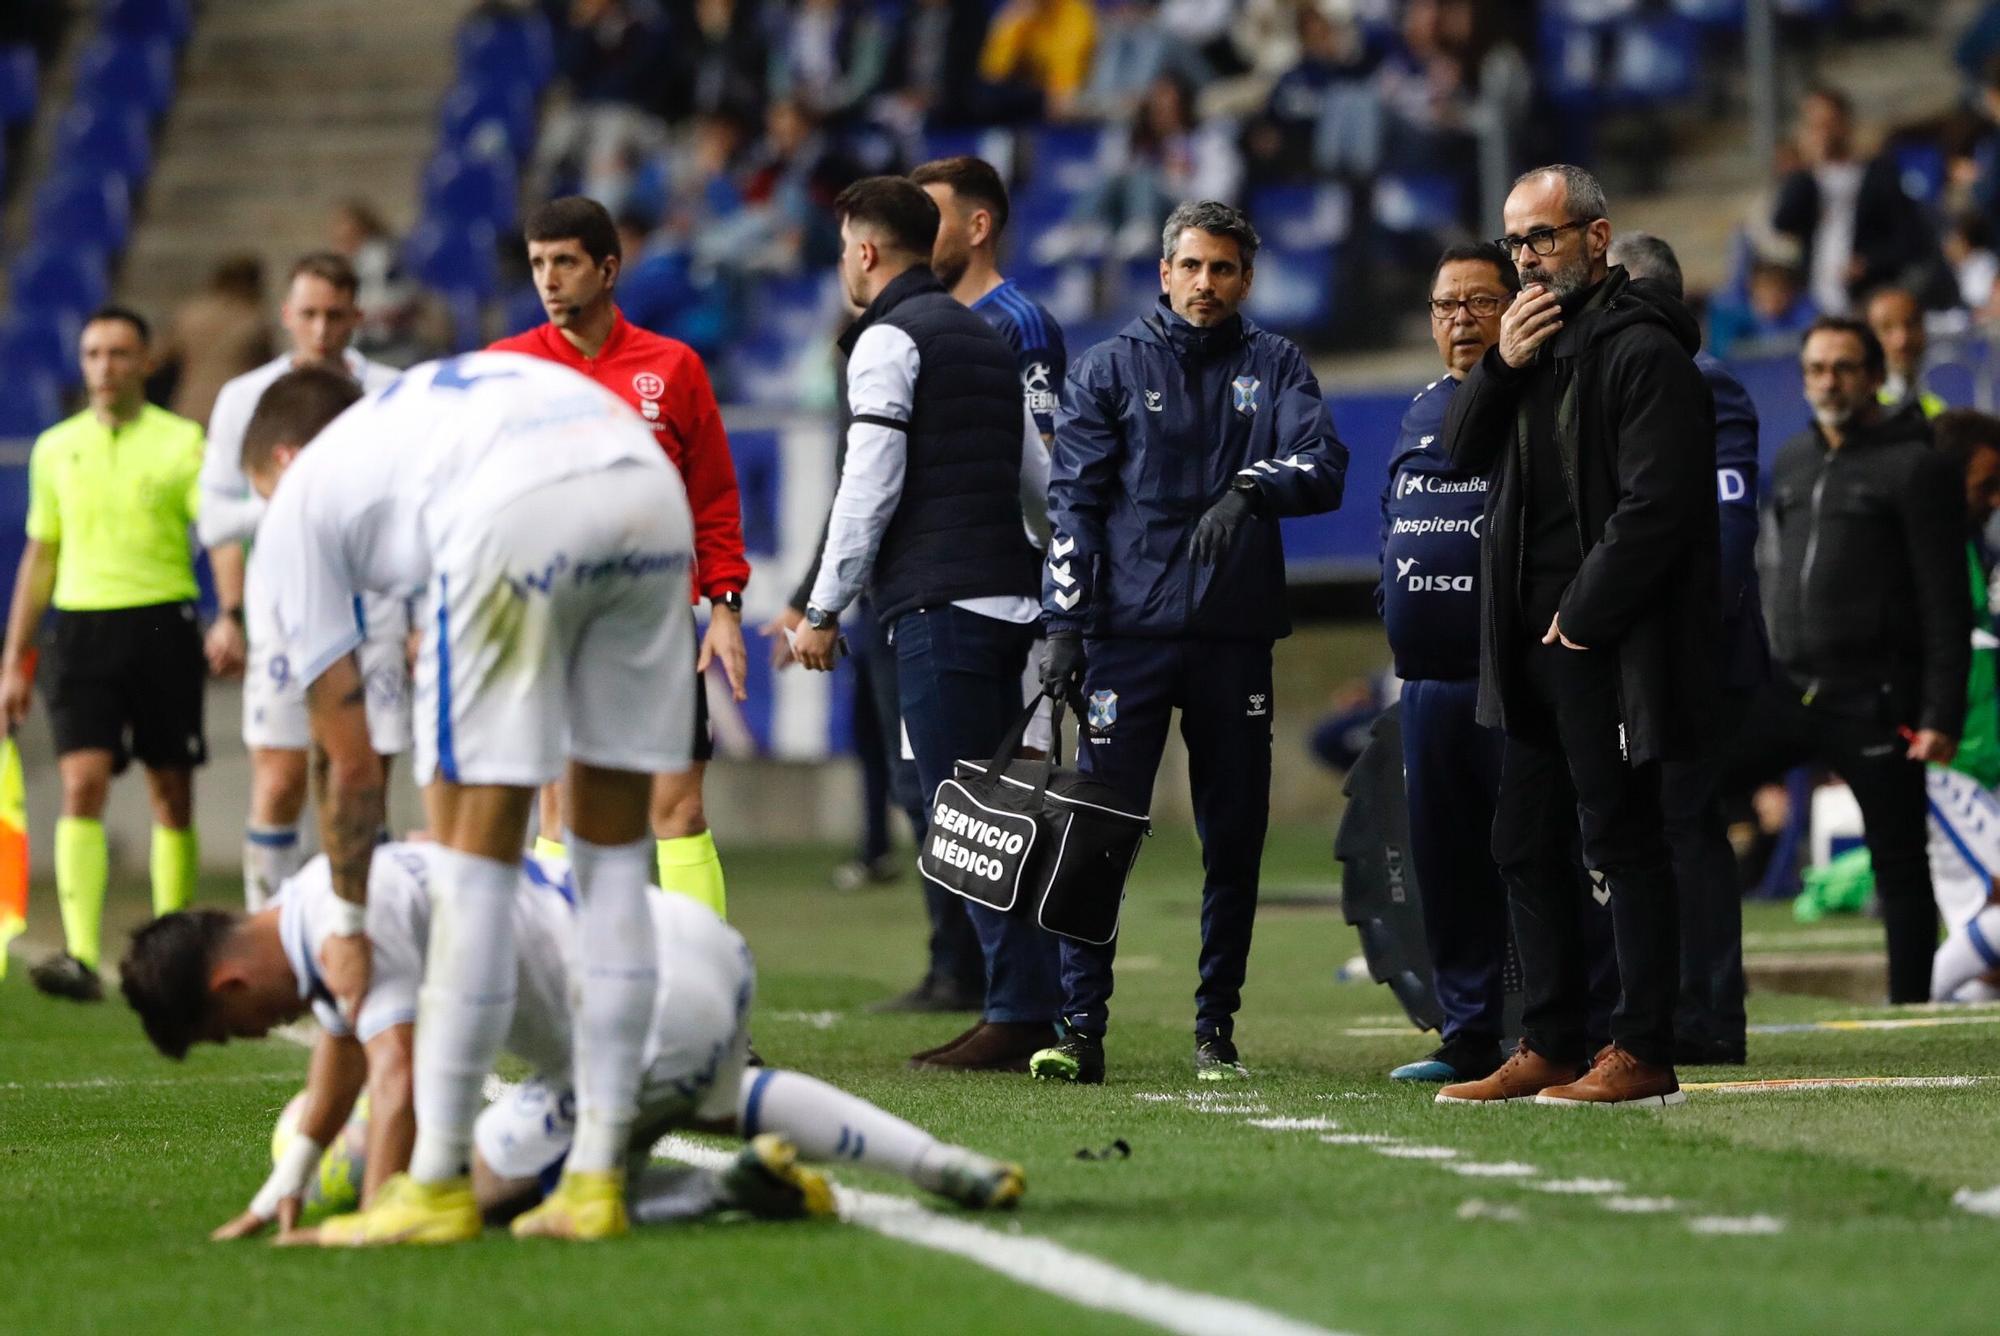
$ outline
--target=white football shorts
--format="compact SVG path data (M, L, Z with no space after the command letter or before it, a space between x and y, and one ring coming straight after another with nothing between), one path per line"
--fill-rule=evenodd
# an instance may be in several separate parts
M368 725L373 749L380 755L399 755L409 750L412 742L411 680L405 646L411 618L405 600L382 595L367 595L357 601L357 613L366 634L357 654L365 686ZM271 648L282 644L268 607L262 607L253 590L245 605L248 643L243 694L243 737L247 748L305 750L311 735L303 686L284 652Z
M674 471L621 463L600 471L569 476L509 501L485 517L461 519L432 553L432 576L423 602L415 710L416 780L533 787L557 779L570 759L605 768L647 773L685 770L690 763L695 657L692 622L686 611L693 536L683 486Z

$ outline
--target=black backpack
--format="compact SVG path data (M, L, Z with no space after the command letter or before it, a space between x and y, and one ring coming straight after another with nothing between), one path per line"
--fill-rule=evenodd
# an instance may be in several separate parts
M938 785L918 865L923 876L956 894L1000 912L1032 911L1043 930L1100 946L1116 938L1126 880L1151 825L1146 812L1134 812L1107 784L1060 765L1064 706L1059 699L1052 706L1051 753L1041 760L1015 757L1040 701L1030 704L989 761L958 760L952 778Z

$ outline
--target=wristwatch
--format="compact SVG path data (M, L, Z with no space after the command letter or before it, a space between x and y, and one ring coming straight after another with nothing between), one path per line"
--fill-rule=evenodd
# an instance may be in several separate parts
M741 593L732 589L713 596L710 600L712 607L729 611L741 617L743 609L743 601Z
M804 613L804 619L808 627L814 630L818 630L833 625L837 620L838 615L809 604Z
M1263 498L1262 489L1256 479L1240 472L1232 481L1230 490L1242 493L1251 503L1254 509L1260 509Z
M234 622L240 627L245 626L245 614L242 605L224 608L221 615Z

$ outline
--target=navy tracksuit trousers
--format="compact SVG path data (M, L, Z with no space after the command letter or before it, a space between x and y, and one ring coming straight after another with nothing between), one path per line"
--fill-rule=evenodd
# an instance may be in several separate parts
M1181 733L1189 752L1193 808L1203 853L1204 874L1195 1030L1198 1039L1230 1036L1247 968L1269 810L1273 700L1271 642L1086 637L1086 721L1079 750L1079 769L1110 785L1138 809L1148 809L1173 710L1181 710ZM1062 940L1063 1018L1078 1033L1102 1036L1107 1028L1116 943L1100 947Z

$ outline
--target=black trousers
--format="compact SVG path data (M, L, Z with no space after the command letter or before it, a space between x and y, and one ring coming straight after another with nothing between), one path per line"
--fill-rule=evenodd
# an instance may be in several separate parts
M1521 650L1523 674L1532 698L1523 704L1539 719L1523 719L1506 740L1492 845L1508 894L1524 982L1523 1031L1530 1049L1555 1062L1578 1062L1588 1056L1592 954L1579 894L1609 907L1621 994L1610 1021L1611 1039L1645 1062L1672 1063L1674 1014L1679 978L1679 926L1673 869L1665 837L1658 764L1629 765L1624 753L1616 655L1605 651L1579 651L1536 643ZM1579 832L1589 881L1582 890L1570 872L1569 851Z
M1664 764L1661 784L1666 836L1671 850L1680 909L1681 968L1675 1032L1680 1039L1741 1048L1746 1041L1745 988L1742 960L1741 890L1720 797L1726 758L1721 743L1700 759ZM1755 696L1752 691L1726 693L1722 701L1720 739L1734 738Z
M1898 1004L1929 1001L1932 957L1937 945L1939 922L1933 895L1928 856L1927 798L1923 763L1909 761L1884 691L1821 690L1807 706L1800 685L1783 673L1763 691L1738 734L1727 784L1730 792L1747 790L1803 763L1830 768L1848 784L1861 810L1887 940L1889 1000Z

